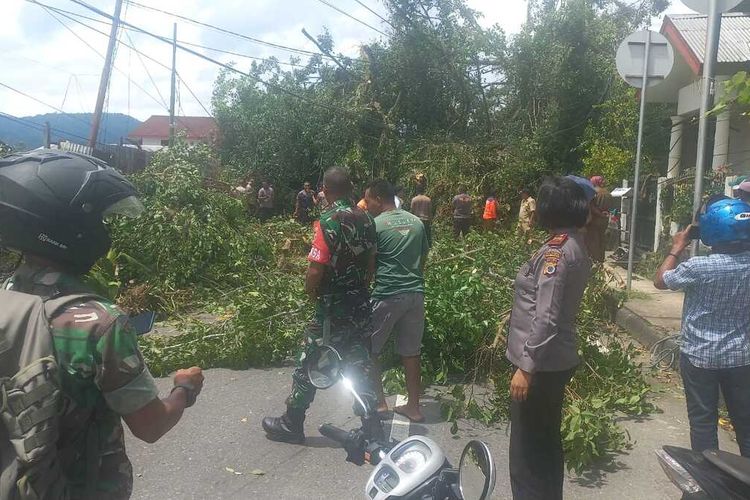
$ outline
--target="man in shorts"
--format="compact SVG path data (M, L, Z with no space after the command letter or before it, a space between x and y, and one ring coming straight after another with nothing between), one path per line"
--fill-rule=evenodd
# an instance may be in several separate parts
M377 234L377 250L375 286L373 292L373 331L371 347L373 358L378 359L391 333L395 332L395 351L401 358L405 370L408 399L407 404L395 407L394 412L404 415L414 422L424 421L419 405L421 387L420 354L425 321L424 280L423 270L429 249L429 245L422 221L416 216L404 210L396 208L394 200L394 187L385 180L376 180L368 186L365 196L370 214L374 216ZM376 361L376 368L372 370L374 387L377 392L379 413L388 411L383 391L381 372Z

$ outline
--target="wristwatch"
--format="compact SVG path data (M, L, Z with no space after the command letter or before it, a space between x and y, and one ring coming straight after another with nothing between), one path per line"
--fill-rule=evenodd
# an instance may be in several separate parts
M186 408L193 406L196 401L197 397L197 392L194 385L186 382L181 382L183 383L175 384L170 393L174 392L176 389L181 388L185 390L187 398Z

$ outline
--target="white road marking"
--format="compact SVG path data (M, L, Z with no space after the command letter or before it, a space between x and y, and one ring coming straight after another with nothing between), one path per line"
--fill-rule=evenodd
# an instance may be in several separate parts
M390 440L399 442L409 437L410 433L410 420L406 417L398 414L394 412L391 429ZM406 396L399 394L396 398L395 406L398 406L406 404L408 400Z

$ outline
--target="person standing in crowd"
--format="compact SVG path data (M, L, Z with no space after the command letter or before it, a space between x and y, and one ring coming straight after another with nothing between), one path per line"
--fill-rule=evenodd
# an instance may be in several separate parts
M611 195L605 187L605 179L601 176L593 176L590 180L591 184L595 187L596 194L590 205L590 216L586 226L585 239L590 256L596 262L603 262L605 257L606 241L606 232L609 226L609 212L613 205Z
M303 185L303 189L297 194L296 199L294 215L295 219L301 224L306 225L311 222L311 214L317 202L316 193L312 190L310 182L305 182Z
M353 206L351 201L352 185L347 170L334 166L324 174L324 191L331 205L315 224L312 247L308 256L309 263L304 288L316 305L315 315L305 329L305 347L292 377L292 390L286 401L286 412L280 417L265 417L262 426L268 438L275 441L303 444L305 438L303 426L306 412L315 396L316 390L307 376L307 363L316 357L321 343L325 341L339 352L351 369L352 382L357 392L370 408L375 408L377 399L369 377L371 362L367 345L372 329L372 312L368 287L375 265L376 231L372 219L368 214ZM356 404L354 412L363 417L360 406Z
M685 391L692 449L699 452L719 448L717 422L720 389L726 403L742 456L750 458L750 392L747 386L750 379L750 267L750 204L718 195L709 200L698 221L701 241L712 250L710 255L693 257L678 265L682 253L691 243L691 226L673 236L672 248L655 275L654 284L657 289L684 290L680 371Z
M261 188L258 193L258 199L259 217L261 221L265 221L271 218L273 214L274 202L274 190L267 181L264 181Z
M454 235L457 239L462 236L466 236L470 232L473 214L472 199L467 193L467 189L463 186L459 189L459 193L452 199L453 213L453 227Z
M496 230L499 214L500 205L496 198L496 193L492 191L486 200L483 215L483 229L486 231L492 231Z
M320 212L325 211L328 207L328 202L325 193L323 189L323 183L321 182L318 186L317 203L316 203L319 208Z
M538 195L538 225L549 232L550 237L519 271L515 280L515 293L510 322L506 356L515 368L510 383L511 402L510 471L512 493L515 500L536 499L553 500L562 498L563 487L564 461L560 429L565 388L579 363L575 321L591 270L591 262L579 229L585 225L590 208L583 189L569 178L553 177L544 180Z
M395 188L394 203L396 208L401 209L403 206L403 201L405 196L404 192L404 188L402 186L398 186Z
M426 195L424 186L422 184L418 184L416 188L416 194L412 199L410 203L410 212L416 216L422 221L427 239L430 246L432 245L431 224L433 216L432 199Z
M21 308L32 295L57 304L46 318L54 346L55 373L61 391L57 405L48 403L55 393L43 391L57 385L38 385L24 396L2 388L4 397L0 430L0 445L10 444L5 426L17 415L15 434L20 430L25 436L26 453L34 457L33 463L21 463L12 450L1 462L14 465L1 471L0 498L40 498L27 492L43 492L45 498L128 500L133 487L132 465L126 453L123 420L135 437L150 444L159 440L180 421L186 409L194 405L205 381L200 367L177 370L169 396L159 399L159 391L139 349L136 333L126 314L112 302L98 296L85 282L85 277L97 260L106 254L112 244L103 217L116 215L137 216L144 211L134 186L113 168L93 157L54 150L38 150L3 157L0 161L0 245L23 254L23 262L0 289L8 290L3 297L2 341L15 334L5 328L22 328L20 335L30 332L28 325L32 310L15 309L4 301L16 300ZM4 356L11 356L17 346L3 344ZM23 372L31 389L32 364ZM37 416L48 430L33 430ZM48 450L57 441L57 462ZM36 354L46 355L38 344ZM28 432L23 428L26 421L31 421ZM14 315L16 321L6 322Z
M423 224L417 216L395 206L393 185L384 180L376 180L369 184L365 195L370 213L374 216L377 233L377 250L375 284L373 292L373 331L371 346L373 357L377 358L382 352L391 333L396 334L395 351L401 357L405 372L408 398L407 404L395 407L394 412L405 416L415 423L424 421L419 404L421 384L420 354L425 321L424 280L423 270L429 249L429 245ZM371 375L378 397L378 413L385 412L388 408L384 396L379 365L377 361Z
M527 238L535 224L536 214L536 202L528 188L524 188L520 191L521 197L521 203L519 211L518 232L521 235L525 238Z

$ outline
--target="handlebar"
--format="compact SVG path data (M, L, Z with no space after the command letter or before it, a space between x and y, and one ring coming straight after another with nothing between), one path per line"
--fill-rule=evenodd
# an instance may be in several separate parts
M320 433L324 436L337 442L345 446L350 439L350 432L339 428L331 424L322 424L319 428Z

